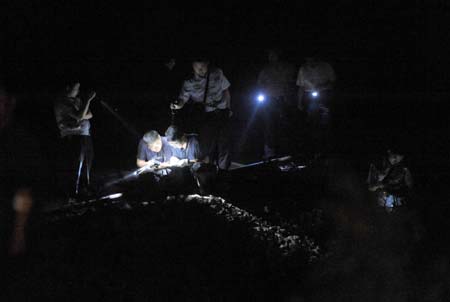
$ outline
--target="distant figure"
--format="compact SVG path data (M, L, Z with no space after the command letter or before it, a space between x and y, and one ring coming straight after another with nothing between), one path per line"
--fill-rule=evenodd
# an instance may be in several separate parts
M327 137L326 137L330 124L330 107L333 97L333 91L336 79L336 75L331 65L326 62L322 61L315 57L307 57L305 63L300 67L296 83L298 87L298 108L302 111L306 110L307 118L307 123L309 127L309 134L312 140L313 148L315 152L320 152L324 147Z
M220 170L227 170L230 165L230 128L231 106L231 96L229 91L230 83L221 69L210 67L209 60L205 58L197 58L192 61L193 75L184 82L177 101L170 105L172 110L180 110L189 101L202 106L203 116L199 126L199 136L202 150L203 160L210 163L216 164Z
M85 103L79 98L80 88L80 83L75 83L67 87L65 94L55 102L54 109L57 125L59 129L63 147L64 147L64 157L66 169L69 174L70 186L68 194L70 199L78 196L80 192L87 193L90 185L90 173L92 165L94 153L93 145L90 130L91 125L89 120L92 119L93 115L90 110L91 101L95 98L96 94L92 91Z
M378 164L371 164L369 169L368 180L367 179L369 191L375 192L379 205L385 208L389 213L396 207L402 206L409 195L413 185L413 181L412 176L408 168L403 163L404 156L398 152L387 150L387 156Z
M294 68L291 64L281 61L279 50L271 49L267 52L268 64L259 72L257 83L260 90L265 99L261 105L261 109L263 114L264 128L264 158L271 158L276 155L279 142L279 132L282 119L287 116L286 112L289 108L290 97L295 86L294 81L295 72Z

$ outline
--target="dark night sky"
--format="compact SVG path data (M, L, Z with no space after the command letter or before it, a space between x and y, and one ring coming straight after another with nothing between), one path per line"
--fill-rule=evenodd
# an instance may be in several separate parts
M53 82L72 77L81 77L98 84L145 85L156 71L164 59L171 56L184 60L197 51L208 52L217 63L230 73L234 74L251 70L261 65L263 49L275 45L286 50L287 57L299 65L304 56L315 50L336 65L342 83L349 87L357 80L361 86L426 90L432 87L444 89L450 77L447 71L449 60L447 56L450 38L448 32L450 9L443 1L416 1L408 6L390 1L383 5L378 1L365 1L365 5L355 5L354 1L340 1L331 5L314 1L306 2L279 0L259 5L242 3L236 4L231 3L203 5L147 2L147 6L123 2L115 5L110 2L93 1L89 3L58 1L48 6L38 1L30 1L25 5L3 4L3 54L3 77L17 86L19 81L28 83L19 87L51 86Z

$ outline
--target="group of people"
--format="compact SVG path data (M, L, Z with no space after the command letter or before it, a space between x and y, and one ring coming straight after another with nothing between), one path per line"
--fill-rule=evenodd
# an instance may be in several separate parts
M196 169L201 164L215 167L218 174L223 173L230 167L230 128L231 106L230 83L221 70L217 68L211 68L207 59L203 58L195 58L192 63L193 75L184 81L178 98L170 103L170 109L174 112L183 108L185 104L189 101L199 106L202 112L198 127L198 132L194 135L186 134L179 125L171 125L162 137L156 130L147 131L139 142L136 164L140 168L147 168L155 173L164 173L169 174L169 167L177 167L190 166L197 162ZM65 191L69 193L70 198L74 199L81 194L89 194L90 180L90 173L94 153L90 131L90 120L94 117L89 107L96 95L94 91L87 96L87 100L83 102L80 97L80 83L75 83L68 86L64 95L55 102L54 111L64 151L64 157L70 156L71 160L66 160L67 165L66 169L70 174Z
M228 170L230 163L230 147L231 143L230 130L231 104L230 83L221 69L211 67L208 60L204 58L197 58L192 61L192 75L184 81L177 99L170 102L170 108L175 116L188 102L200 108L201 117L196 119L195 134L186 134L182 125L172 124L162 136L155 130L147 131L139 141L136 162L137 167L143 171L147 170L160 176L169 176L175 168L207 166L218 173ZM281 60L281 53L276 50L268 50L268 64L260 72L257 80L258 86L265 98L262 106L264 126L264 158L269 159L277 155L278 151L281 124L286 121L286 112L294 109L306 113L309 135L317 143L316 148L323 148L330 122L330 103L333 97L333 90L336 78L333 68L327 63L313 58L307 58L305 63L301 66L295 80L295 71L292 65ZM74 197L89 190L93 151L89 121L93 116L89 106L95 97L95 92L88 94L85 103L80 98L80 83L75 83L67 87L66 94L55 103L55 116L60 133L65 157L70 156L71 160L67 161L70 174L67 190ZM412 178L409 170L401 165L403 156L389 151L388 156L379 164L372 164L369 173L369 190L375 193L382 206L389 210L402 204L405 194L412 185ZM191 168L192 175L199 183L202 178Z

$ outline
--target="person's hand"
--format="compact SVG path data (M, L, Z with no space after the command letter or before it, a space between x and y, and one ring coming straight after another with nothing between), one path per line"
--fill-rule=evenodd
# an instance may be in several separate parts
M189 160L188 159L184 159L179 161L179 166L182 167L187 166L189 164Z
M184 104L180 102L172 102L170 105L170 109L174 110L178 110L183 108Z
M146 167L151 167L156 165L156 164L155 160L152 159L146 162Z
M89 112L81 119L84 120L88 120L93 118L93 114L90 112Z
M183 161L178 158L174 156L172 156L169 161L169 163L171 166L180 167L182 165Z

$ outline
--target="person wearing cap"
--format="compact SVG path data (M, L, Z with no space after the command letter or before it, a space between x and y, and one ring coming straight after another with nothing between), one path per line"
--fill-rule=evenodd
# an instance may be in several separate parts
M199 135L202 157L205 162L213 163L217 165L220 170L228 170L230 163L230 128L231 106L230 83L221 69L211 67L207 58L197 58L192 61L193 75L184 81L177 101L172 103L170 106L172 110L179 110L189 101L201 105L204 115L199 128Z

